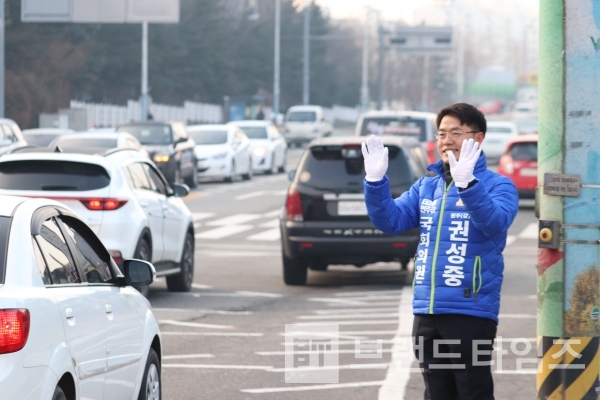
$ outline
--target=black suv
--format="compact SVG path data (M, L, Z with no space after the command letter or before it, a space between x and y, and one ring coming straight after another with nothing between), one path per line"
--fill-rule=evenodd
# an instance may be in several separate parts
M123 131L130 133L138 139L170 184L184 182L191 187L196 187L198 182L196 166L197 162L194 152L195 142L190 137L184 124L179 122L167 122L150 121L146 122L133 122L116 127L118 132Z
M372 263L399 261L403 270L415 253L419 239L419 230L415 229L392 235L386 234L379 230L370 222L364 201L363 182L365 175L361 145L365 137L329 137L312 141L304 152L296 171L290 173L291 184L288 190L286 202L280 221L284 282L289 285L303 285L306 281L308 268L323 271L330 264L352 264L359 267ZM384 136L383 141L389 152L389 165L387 175L390 181L391 194L395 197L399 196L418 179L427 174L427 157L419 142L412 138Z

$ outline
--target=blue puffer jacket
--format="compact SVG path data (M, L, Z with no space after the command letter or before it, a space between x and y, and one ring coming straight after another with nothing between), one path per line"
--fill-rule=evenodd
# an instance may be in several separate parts
M421 178L406 192L396 199L391 198L388 177L379 182L364 181L365 200L371 221L380 230L387 233L395 233L420 226L420 242L415 259L415 268L413 310L414 314L461 314L492 319L497 323L500 303L500 295L504 265L502 252L506 244L507 232L518 211L518 194L511 180L487 169L485 155L481 154L473 172L478 182L466 190L458 191L454 184L446 184L441 160L428 167L439 176Z

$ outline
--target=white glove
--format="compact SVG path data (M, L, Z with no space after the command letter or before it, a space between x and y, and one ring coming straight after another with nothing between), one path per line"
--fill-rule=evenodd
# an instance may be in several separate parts
M372 135L367 139L366 144L362 142L362 151L366 174L365 180L372 182L377 182L382 180L388 168L388 148L384 147L382 140L378 137Z
M461 153L460 151L459 160L457 161L452 151L447 152L448 156L451 174L457 188L466 188L471 181L475 179L473 173L475 165L481 153L482 149L478 149L479 145L479 142L475 142L472 138L462 142Z

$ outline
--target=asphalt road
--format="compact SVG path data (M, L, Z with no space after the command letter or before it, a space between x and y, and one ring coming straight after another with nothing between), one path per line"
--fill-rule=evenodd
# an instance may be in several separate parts
M256 175L252 180L230 183L204 182L185 199L196 220L195 285L190 293L177 294L168 292L164 281L159 280L152 285L149 297L163 334L163 398L168 400L227 399L422 399L423 384L406 341L412 322L410 306L410 276L403 275L396 263L380 263L359 269L351 266L335 266L324 272L309 271L308 284L302 287L290 287L283 283L277 216L284 202L288 182L286 174ZM497 347L501 345L506 354L496 353L494 373L497 399L523 400L535 398L536 231L536 221L531 204L524 204L510 230L509 245L505 251L506 266ZM299 379L321 379L323 383L286 383L286 375L293 378L296 366L310 363L302 351L302 341L295 343L292 361L286 366L285 354L286 324L301 324L304 330L319 329L319 324L337 324L340 334L338 360L339 368L321 370ZM303 149L290 149L287 170L294 170ZM392 360L394 353L394 367L388 368Z

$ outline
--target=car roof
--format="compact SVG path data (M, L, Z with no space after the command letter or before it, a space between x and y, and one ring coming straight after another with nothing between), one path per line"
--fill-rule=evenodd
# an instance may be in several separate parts
M25 135L30 134L43 135L47 135L66 134L75 133L75 131L71 129L51 128L34 128L30 129L25 129L21 131Z
M46 160L69 161L94 164L100 165L109 170L113 167L115 162L119 163L125 159L132 158L147 161L147 158L143 156L140 152L134 149L119 149L119 151L110 152L105 155L94 155L75 153L68 153L52 152L48 153L44 152L35 152L8 154L0 157L0 163L12 161L41 160Z
M134 121L126 123L120 124L117 128L123 127L126 126L159 126L170 125L176 123L183 123L179 121L157 121L153 120L151 121Z
M190 131L214 130L228 130L232 124L203 124L201 125L188 125L187 128Z
M308 147L327 145L359 145L366 141L366 136L331 136L329 137L325 137L313 140L308 145ZM392 145L403 146L411 144L416 145L420 145L416 138L391 135L381 135L377 137L382 139L384 145Z
M509 140L508 144L516 143L533 142L537 143L538 141L539 136L536 134L527 134L525 135L521 135L515 136Z
M322 107L317 105L294 105L296 106L292 106L287 110L290 111L313 111L322 109Z
M6 217L7 216L11 216L18 205L28 200L27 198L12 196L0 195L0 216Z
M274 124L270 121L264 120L240 120L238 121L232 121L227 124L238 126L241 127L241 126L254 127L268 127Z
M73 138L80 139L116 139L124 134L131 135L127 132L124 131L120 132L86 132L76 133L61 135L57 140L69 139Z
M436 113L413 111L398 111L386 110L384 111L374 110L372 111L368 111L362 114L361 117L372 117L376 116L385 117L390 117L401 116L417 118L436 118Z

